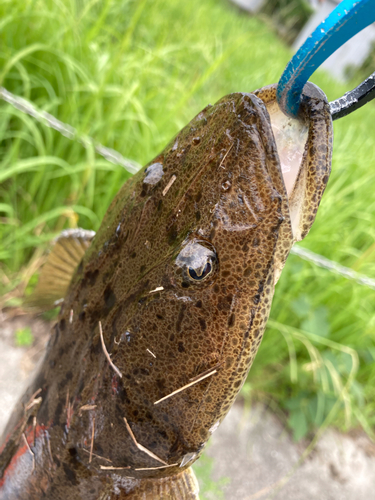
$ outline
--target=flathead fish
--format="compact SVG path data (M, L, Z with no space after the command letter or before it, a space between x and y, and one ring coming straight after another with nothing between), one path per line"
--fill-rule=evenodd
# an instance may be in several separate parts
M275 98L276 86L269 86L255 92L230 94L198 114L151 162L123 186L111 204L96 235L81 230L67 231L57 240L39 282L37 294L50 302L64 296L57 322L53 328L41 369L14 411L3 437L0 460L0 500L198 499L198 486L191 467L229 410L245 380L259 346L267 322L275 286L293 243L305 237L313 222L330 173L332 130L329 106L323 93L310 83L304 89L300 120L290 120L279 111Z

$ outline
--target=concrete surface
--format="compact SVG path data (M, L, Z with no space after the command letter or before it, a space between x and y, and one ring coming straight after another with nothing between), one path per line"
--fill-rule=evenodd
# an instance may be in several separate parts
M375 445L361 432L356 438L341 434L333 429L329 429L306 460L283 486L279 484L298 461L308 443L295 444L278 419L263 407L258 405L247 416L240 405L235 405L212 439L212 444L206 453L214 459L212 478L217 481L224 477L230 478L230 483L223 487L224 498L228 500L264 500L270 498L276 500L375 500Z
M0 399L1 403L0 408L0 435L5 426L9 417L10 412L15 405L17 401L27 387L30 379L43 353L48 337L50 329L50 325L41 319L23 315L12 317L8 317L0 311ZM17 330L25 328L26 326L30 326L35 340L32 346L28 348L15 346L15 334Z
M296 444L276 416L260 405L246 412L241 405L235 405L212 438L206 454L213 458L212 478L217 484L221 478L229 478L229 483L222 487L225 500L328 500L375 500L375 446L364 433L358 432L355 436L343 435L332 429L328 430L304 463L300 465L288 481L284 482L286 476L299 459L308 443ZM43 353L50 329L49 325L41 320L25 316L9 318L0 315L0 408L0 434L4 427L13 406L24 390ZM16 347L14 341L15 331L30 325L35 338L34 344L28 349Z

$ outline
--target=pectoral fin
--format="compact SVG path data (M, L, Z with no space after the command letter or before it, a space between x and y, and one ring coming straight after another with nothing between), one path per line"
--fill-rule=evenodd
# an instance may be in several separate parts
M186 500L199 500L199 486L193 470L189 468L178 474L161 478L142 479L138 480L134 479L133 485L130 489L126 488L127 491L122 491L106 498L110 500Z
M26 300L26 305L36 307L43 309L48 309L54 306L56 302L65 297L69 285L74 272L77 267L95 235L95 231L88 231L81 229L63 230L60 236L55 239L53 246L40 274L38 283L31 297Z

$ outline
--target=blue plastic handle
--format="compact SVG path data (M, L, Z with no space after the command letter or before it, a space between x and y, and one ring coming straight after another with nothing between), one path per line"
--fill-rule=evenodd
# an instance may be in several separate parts
M287 65L279 81L277 91L277 99L280 107L288 116L297 117L303 87L315 70L336 50L357 33L375 21L375 0L343 0L307 39Z

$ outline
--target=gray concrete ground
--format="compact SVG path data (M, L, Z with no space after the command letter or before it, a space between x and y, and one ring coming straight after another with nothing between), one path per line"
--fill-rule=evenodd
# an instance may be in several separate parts
M212 470L212 479L217 483L222 478L229 478L230 482L223 487L224 499L229 500L263 500L267 499L284 500L375 500L375 445L360 431L354 436L344 435L332 429L327 431L304 463L300 465L287 482L278 488L303 452L306 444L295 444L278 418L268 410L259 405L246 412L241 405L235 405L220 427L214 434L206 453L215 461ZM5 424L13 406L24 390L31 375L43 353L43 349L48 337L49 325L41 320L24 316L9 318L0 315L0 408L0 434ZM15 332L26 325L30 326L35 337L34 345L28 349L16 347L14 341Z
M1 403L0 408L0 435L5 425L12 409L21 395L27 387L30 377L35 369L43 353L50 330L50 325L41 319L23 315L13 317L9 317L0 311L0 399ZM28 348L15 346L15 335L16 331L24 328L30 326L35 340L32 346Z
M241 406L235 405L212 439L212 444L206 453L214 459L213 479L218 480L223 477L230 477L230 483L223 487L224 498L228 500L263 500L267 499L284 500L375 500L375 445L361 432L355 438L330 429L325 433L311 454L279 491L277 487L297 462L307 444L295 444L276 416L260 405L252 409L249 415L245 415Z

